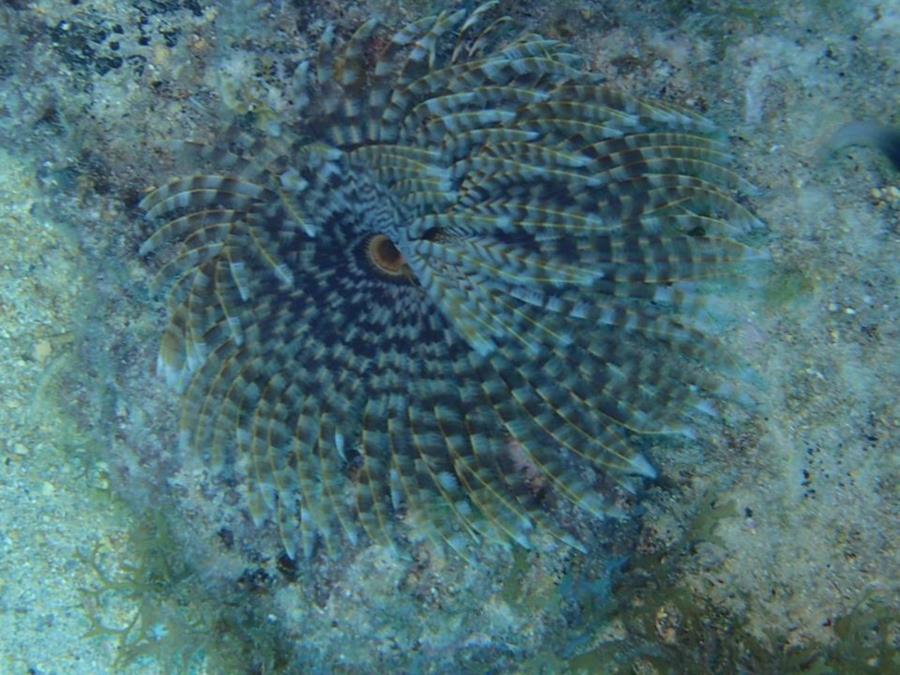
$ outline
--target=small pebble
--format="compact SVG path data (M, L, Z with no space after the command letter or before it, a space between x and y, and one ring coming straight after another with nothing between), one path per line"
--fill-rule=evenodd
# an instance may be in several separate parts
M52 346L50 342L46 340L39 340L34 347L34 358L39 364L43 365L52 354Z

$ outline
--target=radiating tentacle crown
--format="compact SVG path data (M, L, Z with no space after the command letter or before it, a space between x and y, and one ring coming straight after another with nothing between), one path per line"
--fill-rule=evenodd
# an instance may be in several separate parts
M412 537L429 539L464 553L470 541L514 541L529 547L536 526L577 546L573 538L549 519L545 501L563 497L600 516L608 509L594 482L598 471L628 485L630 476L653 477L656 471L640 452L642 435L683 430L706 398L727 390L727 378L706 366L725 363L699 317L709 282L742 279L743 267L760 256L739 241L758 220L733 198L744 184L728 167L728 152L707 119L674 106L632 99L596 82L565 44L530 34L514 36L491 2L471 12L455 11L421 19L391 34L372 20L343 42L326 32L317 55L297 68L292 88L296 109L276 139L231 129L213 146L186 144L202 164L197 175L173 179L146 196L141 206L160 225L140 252L159 251L158 285L167 289L171 315L160 347L159 368L182 394L181 440L222 472L240 479L256 523L273 522L289 555L311 555L320 544L336 555L342 541L392 540L392 520L401 515Z

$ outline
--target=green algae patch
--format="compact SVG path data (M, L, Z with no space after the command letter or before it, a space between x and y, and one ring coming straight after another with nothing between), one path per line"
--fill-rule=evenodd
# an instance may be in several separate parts
M798 268L787 268L773 272L764 288L764 298L767 306L773 311L782 309L811 296L816 288L814 279Z
M619 673L749 672L810 673L825 675L893 672L900 667L900 622L888 601L874 593L833 621L834 640L796 645L789 635L774 630L760 637L752 631L748 618L733 610L715 604L689 582L689 570L699 544L720 542L715 530L723 520L738 516L735 502L727 500L720 502L707 496L679 540L665 551L632 558L621 570L611 569L611 589L601 601L582 602L587 609L569 633L568 649L533 657L524 672L557 672L570 674Z
M158 517L143 523L134 529L128 539L127 559L110 560L101 544L96 544L89 555L81 556L81 561L90 567L95 576L94 586L83 589L84 610L92 625L83 637L106 637L116 641L116 657L112 665L115 670L122 670L144 660L153 660L167 672L189 672L191 663L204 656L204 634L202 617L187 611L175 592L191 577L191 570L172 554L170 534L162 519Z
M276 628L263 615L260 605L246 588L219 589L221 595L206 587L194 568L182 557L181 548L164 515L159 512L146 516L129 532L122 545L111 548L109 543L96 543L89 554L82 554L79 560L93 572L93 583L82 590L84 612L91 623L84 637L113 640L117 655L111 665L116 672L153 664L164 672L178 673L205 672L288 672L287 659Z
M900 621L895 610L881 598L870 596L857 605L851 612L836 619L834 623L834 632L838 640L822 650L811 664L809 672L830 673L871 673L900 672Z

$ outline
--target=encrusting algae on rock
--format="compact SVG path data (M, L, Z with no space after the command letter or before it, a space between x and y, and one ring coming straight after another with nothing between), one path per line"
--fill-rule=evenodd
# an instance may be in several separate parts
M706 329L707 300L721 282L743 281L746 268L765 256L745 243L760 221L734 198L745 183L727 168L728 153L709 120L671 105L629 98L597 82L567 45L532 34L515 34L491 1L470 12L459 10L421 19L393 33L369 20L343 42L326 30L316 56L295 69L292 115L272 138L233 127L213 145L184 143L198 173L173 179L147 195L141 205L159 226L140 253L159 253L158 287L167 289L171 315L160 349L160 370L182 394L181 435L184 447L202 454L221 476L244 486L247 507L256 523L274 522L288 556L311 555L320 543L335 555L342 541L391 541L395 517L409 524L409 536L448 545L463 554L471 542L511 540L527 547L536 526L577 547L578 542L546 516L545 502L562 497L599 516L611 509L595 486L596 469L631 490L633 477L654 478L657 472L640 452L644 434L689 433L693 417L711 412L708 398L732 396L732 363Z

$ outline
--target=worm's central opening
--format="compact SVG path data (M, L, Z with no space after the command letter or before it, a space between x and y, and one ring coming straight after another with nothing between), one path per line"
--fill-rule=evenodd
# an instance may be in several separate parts
M370 239L366 249L367 255L372 264L380 271L391 276L406 276L408 267L403 256L390 239L385 235L381 234L377 234Z

